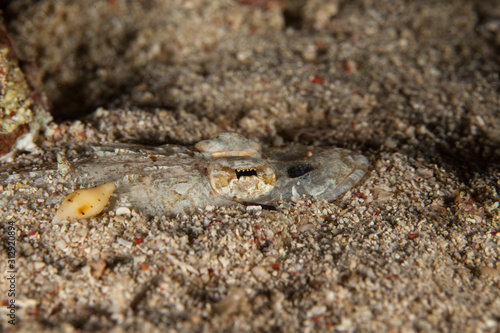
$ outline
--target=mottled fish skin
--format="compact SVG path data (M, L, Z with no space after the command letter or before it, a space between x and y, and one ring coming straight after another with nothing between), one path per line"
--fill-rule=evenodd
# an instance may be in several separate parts
M299 146L295 145L285 148L267 150L265 154L269 157L269 162L278 172L278 180L274 189L263 203L269 203L276 200L287 200L303 196L332 201L356 185L363 177L369 166L368 159L362 155L345 149Z
M113 181L117 187L115 193L121 204L125 203L149 215L174 214L191 211L208 205L225 206L239 202L271 205L278 200L288 200L304 196L331 201L350 189L362 179L368 167L367 157L344 149L311 147L295 145L284 148L262 148L259 144L233 132L222 132L216 139L202 141L193 147L170 145L155 147L148 147L126 144L110 144L95 148L95 157L73 163L69 166L60 164L59 169L67 173L63 178L79 187L90 187Z

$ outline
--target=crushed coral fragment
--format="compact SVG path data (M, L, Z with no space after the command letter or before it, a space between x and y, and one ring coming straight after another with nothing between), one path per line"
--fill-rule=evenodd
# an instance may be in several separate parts
M61 204L56 213L52 221L54 224L64 220L81 219L89 218L97 215L102 212L109 200L111 195L116 187L112 181L99 186L91 188L80 189L67 196Z

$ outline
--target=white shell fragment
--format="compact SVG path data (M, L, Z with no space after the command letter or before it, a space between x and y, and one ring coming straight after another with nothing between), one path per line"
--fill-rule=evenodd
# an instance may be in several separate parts
M64 220L68 220L85 218L89 218L97 215L102 212L102 211L108 202L111 195L116 187L112 181L99 186L90 188L80 189L67 196L61 204L56 213L52 221L54 224Z
M124 215L125 216L131 216L131 212L129 208L125 207L120 207L115 210L115 214L118 216Z

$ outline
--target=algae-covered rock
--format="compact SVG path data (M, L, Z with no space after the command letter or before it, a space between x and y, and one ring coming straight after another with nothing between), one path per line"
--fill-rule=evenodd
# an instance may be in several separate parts
M35 147L34 141L40 129L52 119L45 106L41 94L34 94L26 81L23 73L20 68L5 28L3 24L2 16L0 11L0 156L3 156L15 149L24 150L30 150Z

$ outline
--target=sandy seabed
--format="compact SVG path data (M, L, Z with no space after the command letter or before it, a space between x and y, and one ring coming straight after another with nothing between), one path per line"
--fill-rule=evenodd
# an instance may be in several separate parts
M370 159L371 168L361 183L333 203L307 199L277 203L274 210L243 206L209 207L175 217L143 215L139 208L121 216L112 206L94 219L50 224L59 202L73 189L59 186L35 186L30 180L0 184L0 230L3 244L7 243L9 221L16 229L16 327L8 324L7 246L1 247L0 325L6 332L88 332L92 331L193 332L497 332L500 328L500 100L500 4L496 1L342 1L250 1L96 1L92 4L66 0L34 1L22 0L3 5L5 22L21 58L37 63L40 89L48 94L56 121L48 126L39 139L39 152L18 154L14 161L0 165L2 177L35 168L51 168L61 150L71 159L90 155L92 146L110 142L153 144L191 144L230 129L269 146L300 144L341 147L361 152Z

